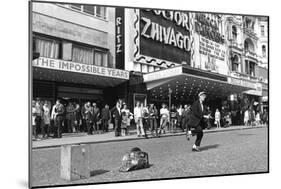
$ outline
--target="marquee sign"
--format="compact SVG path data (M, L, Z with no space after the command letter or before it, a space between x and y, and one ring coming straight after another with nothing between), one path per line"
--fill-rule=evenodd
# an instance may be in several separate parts
M229 69L227 64L226 53L226 45L224 42L224 38L221 33L222 29L222 21L219 15L213 14L209 14L195 13L195 20L194 47L195 56L193 58L194 63L194 67L225 75L228 75L228 71Z
M222 28L221 27L222 22L221 20L221 16L217 14L210 14L200 13L196 13L195 16L195 31L200 35L204 37L217 43L223 44L224 42L224 37L220 32Z
M42 57L40 57L32 62L34 67L38 67L56 70L67 71L86 74L102 76L116 78L128 80L129 78L129 73L128 71L110 68L97 66L68 61L61 60Z
M135 45L134 58L135 61L147 64L165 67L171 67L180 64L184 63L190 65L191 50L191 46L192 40L191 38L190 17L188 12L179 11L175 11L144 9L135 10L136 18L134 25L135 32L134 45Z

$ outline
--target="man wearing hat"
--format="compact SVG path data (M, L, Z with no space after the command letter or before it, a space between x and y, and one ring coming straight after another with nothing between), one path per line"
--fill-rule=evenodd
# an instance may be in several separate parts
M206 126L206 124L204 120L206 118L207 120L210 116L211 115L207 115L207 109L204 105L203 103L206 97L206 93L205 92L201 92L198 94L199 98L199 99L194 102L191 108L192 111L189 119L188 124L190 127L194 128L192 131L192 135L197 135L195 143L192 148L192 151L198 152L201 150L199 149L201 141L203 137L203 130Z
M92 121L93 127L96 133L100 132L99 131L99 127L98 123L100 118L100 109L98 108L96 103L95 102L91 105L93 106L92 111L93 111L92 113L93 117L92 115Z

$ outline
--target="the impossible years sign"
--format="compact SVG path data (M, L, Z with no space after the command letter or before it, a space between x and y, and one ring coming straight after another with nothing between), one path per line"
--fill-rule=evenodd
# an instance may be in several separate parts
M34 67L38 67L51 69L56 70L67 71L79 73L89 74L115 78L124 79L128 80L129 78L129 73L128 71L110 68L97 66L92 65L84 64L68 61L61 60L48 58L42 57L40 57L32 62Z

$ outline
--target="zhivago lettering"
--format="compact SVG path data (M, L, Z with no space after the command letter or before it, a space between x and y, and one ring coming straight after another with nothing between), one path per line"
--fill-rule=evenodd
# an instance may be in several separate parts
M151 21L151 19L150 18L142 17L140 21L144 22L144 26L141 32L141 36L145 37L146 38L154 40L165 44L174 46L180 49L182 49L186 51L190 51L190 36L182 33L183 32L178 31L173 27L166 27L161 25L161 24ZM182 12L176 11L165 11L153 10L154 14L157 15L161 16L167 20L173 21L178 26L183 28L188 31L189 31L189 18L187 14Z

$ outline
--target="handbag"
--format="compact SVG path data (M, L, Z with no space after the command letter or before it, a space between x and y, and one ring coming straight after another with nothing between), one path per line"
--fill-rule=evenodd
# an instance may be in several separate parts
M121 172L126 172L139 169L148 168L149 166L148 154L147 153L142 151L138 148L132 148L135 149L139 150L137 151L132 151L128 152L123 156L122 160L122 164L119 170Z

